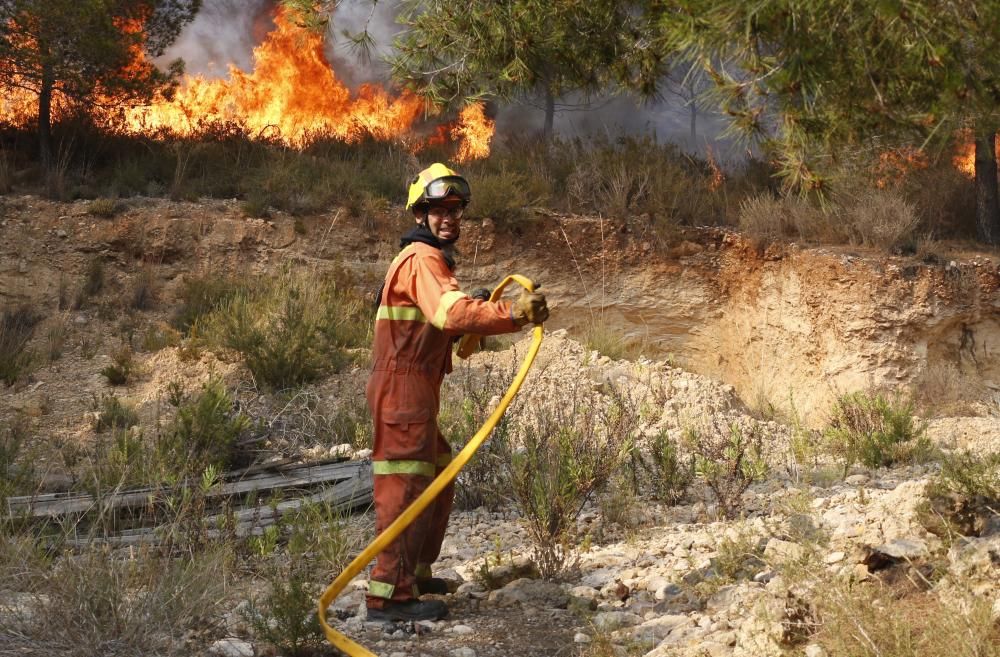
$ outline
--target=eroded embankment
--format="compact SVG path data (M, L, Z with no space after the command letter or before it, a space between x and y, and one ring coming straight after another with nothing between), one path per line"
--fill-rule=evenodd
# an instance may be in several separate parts
M652 357L671 356L690 370L729 382L752 405L764 400L779 407L793 402L799 414L815 418L835 394L871 385L907 386L930 366L953 363L989 389L1000 385L1000 362L992 355L1000 341L1000 275L995 256L975 254L927 263L913 258L858 253L844 248L761 247L746 238L717 229L692 229L658 240L641 221L622 222L588 218L545 216L503 231L488 220L465 222L461 246L459 278L465 286L492 286L508 273L519 272L542 282L554 311L549 327L581 330L600 322L623 339L638 341ZM176 291L183 273L212 271L267 270L289 260L324 268L341 263L362 274L362 280L377 281L396 249L395 241L408 220L398 215L367 223L340 211L298 220L279 214L268 220L243 218L237 202L176 203L156 200L133 200L122 214L110 220L87 216L85 203L60 204L22 196L4 201L0 247L0 300L7 306L26 300L52 304L66 280L75 281L95 255L118 267L122 286L147 263L155 263L164 280L164 297Z

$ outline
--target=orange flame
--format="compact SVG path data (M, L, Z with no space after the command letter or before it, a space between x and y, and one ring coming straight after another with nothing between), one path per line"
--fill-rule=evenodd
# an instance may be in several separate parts
M706 147L706 160L711 176L708 186L711 191L717 191L722 185L725 179L724 174L722 170L716 161L714 154L710 146Z
M956 169L970 179L975 179L975 142L970 130L963 130L959 134L956 140L956 144L955 151L952 158L952 164Z
M901 182L909 172L925 169L929 166L929 160L925 152L914 147L904 146L879 153L878 161L873 168L873 172L875 179L875 185L879 188L884 188L891 184Z
M248 73L230 65L228 79L209 80L199 76L187 76L171 99L159 99L149 106L129 107L115 112L101 108L100 98L91 112L97 124L132 134L196 135L213 126L236 126L252 136L273 138L299 148L320 137L331 137L353 142L367 135L386 140L400 140L418 149L424 144L413 136L414 125L425 110L423 100L408 91L394 97L377 85L362 85L355 97L336 75L324 56L322 38L298 27L279 10L275 18L275 28L253 52L254 68ZM463 110L456 125L443 133L458 141L458 161L487 157L495 123L484 116L481 105L472 105ZM6 89L0 105L0 121L24 127L33 121L37 103L30 92ZM137 66L147 65L141 50L136 53Z
M483 103L473 103L462 109L459 116L458 124L452 128L451 133L452 138L460 141L459 151L456 157L457 161L463 163L471 160L484 158L489 155L491 142L495 129L495 121L486 117Z

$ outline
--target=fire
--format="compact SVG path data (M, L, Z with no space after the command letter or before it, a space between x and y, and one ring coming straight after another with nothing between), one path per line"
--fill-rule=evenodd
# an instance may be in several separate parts
M279 10L274 19L275 27L253 51L254 68L248 73L230 65L228 79L207 79L200 76L187 76L171 99L158 99L151 104L112 111L101 106L100 98L90 112L97 124L131 134L162 134L176 136L194 136L213 126L236 126L251 136L272 138L294 147L303 147L316 138L329 137L354 142L369 134L377 139L402 141L418 151L424 140L414 137L414 127L424 112L424 101L408 91L394 97L379 85L363 85L355 95L340 81L325 58L321 36L299 28ZM484 116L481 104L466 106L456 123L439 132L459 141L458 161L487 157L495 123ZM0 104L0 121L22 126L30 124L38 103L31 93L6 90ZM136 66L148 65L141 52L137 52Z
M460 141L460 147L456 158L458 162L466 162L470 160L485 158L490 153L490 145L495 129L495 121L486 117L483 103L474 103L467 106L460 112L458 124L451 129L452 138Z
M711 191L717 191L722 185L725 179L724 175L722 170L716 161L714 154L710 146L706 147L706 160L711 176L708 186Z
M892 183L896 183L905 178L907 174L913 171L925 169L929 166L929 161L925 152L913 147L905 146L881 152L877 162L873 168L875 183L878 188L884 188Z
M956 140L956 147L952 159L953 166L970 179L975 179L975 144L970 131L966 130L961 132Z

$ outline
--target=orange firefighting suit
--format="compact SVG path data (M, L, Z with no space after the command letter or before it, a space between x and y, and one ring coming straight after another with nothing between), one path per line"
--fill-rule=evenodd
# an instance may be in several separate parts
M511 319L511 303L479 301L460 291L441 249L416 241L406 246L393 261L386 276L375 322L373 346L373 369L366 391L374 425L373 471L376 532L380 533L408 507L451 460L451 449L437 426L441 380L451 369L451 348L454 336L467 333L489 335L513 332L521 328ZM439 555L455 492L450 485L388 548L378 555L369 583L368 607L381 608L386 600L402 601L419 597L417 580L431 577L430 567Z

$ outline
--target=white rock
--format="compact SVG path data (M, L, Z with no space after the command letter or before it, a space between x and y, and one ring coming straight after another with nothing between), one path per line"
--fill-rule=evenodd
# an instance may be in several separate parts
M845 479L845 483L854 486L858 486L867 483L870 479L867 475L861 474L857 474L849 476Z
M217 641L210 646L209 651L210 653L219 657L254 657L255 652L252 644L237 638L225 638Z
M829 553L824 559L825 564L835 564L845 559L846 555L843 551L836 551L831 553Z
M899 538L879 546L875 550L890 557L897 559L911 559L928 555L928 548L926 542L921 539L913 537L907 538Z
M587 644L592 641L591 637L586 634L581 632L577 632L574 636L574 643L581 644Z
M451 628L451 633L462 636L468 635L474 633L475 630L471 627L463 624L459 624Z
M335 445L329 448L328 453L328 458L348 458L352 456L354 450L350 444L346 443Z
M817 644L810 644L805 647L804 652L805 657L826 657L827 653L822 647Z
M476 657L476 652L472 648L466 647L461 647L451 650L450 653L451 657Z
M643 619L638 615L634 613L621 611L608 611L598 613L594 616L593 621L595 629L606 632L612 631L623 627L641 624Z
M774 538L771 538L767 543L764 552L764 559L770 563L785 561L797 561L801 559L805 552L803 547L799 544Z

